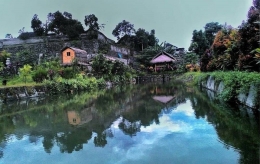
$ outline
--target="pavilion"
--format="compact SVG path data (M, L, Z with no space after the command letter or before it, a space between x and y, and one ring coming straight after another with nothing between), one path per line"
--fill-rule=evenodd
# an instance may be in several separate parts
M170 54L165 52L166 51L163 51L161 52L155 56L154 56L150 62L152 64L154 64L154 68L155 72L158 71L168 69L172 69L171 64L176 62L178 60Z

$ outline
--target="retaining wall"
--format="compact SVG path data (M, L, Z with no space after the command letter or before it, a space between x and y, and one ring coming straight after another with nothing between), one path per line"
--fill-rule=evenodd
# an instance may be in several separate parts
M260 100L258 100L256 99L257 95L257 91L255 86L252 84L250 87L249 91L245 93L239 93L237 96L237 98L240 103L245 105L251 108L256 109L257 107L257 102L258 104ZM216 98L214 97L216 96L222 92L225 88L224 83L223 81L217 83L213 76L209 76L206 81L203 81L199 84L203 87L206 88L211 91L214 91L210 93L212 95L208 95L212 98ZM260 112L260 109L258 109L259 110Z

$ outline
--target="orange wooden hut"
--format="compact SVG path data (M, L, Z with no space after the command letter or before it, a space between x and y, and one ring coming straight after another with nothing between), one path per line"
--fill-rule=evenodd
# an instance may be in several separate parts
M88 61L89 63L90 58L91 58L86 51L78 48L72 47L64 47L61 51L61 61L62 65L68 65L72 64L73 60L74 59L76 58L78 62L79 63L77 64L86 65Z

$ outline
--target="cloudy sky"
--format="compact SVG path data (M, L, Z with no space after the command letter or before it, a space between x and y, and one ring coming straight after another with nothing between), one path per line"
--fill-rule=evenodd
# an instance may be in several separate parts
M85 29L84 20L84 15L95 14L98 18L100 24L105 23L105 28L102 32L110 38L116 40L111 34L116 25L123 20L129 21L129 22L134 24L135 29L142 28L148 31L155 29L156 35L160 42L166 41L174 45L187 48L189 47L192 35L192 31L202 29L206 23L213 22L218 22L222 24L226 23L232 25L233 27L237 27L241 24L242 20L246 20L247 12L252 4L252 0L130 0L49 0L0 0L0 38L4 38L8 32L17 38L19 29L25 27L25 31L32 31L30 22L34 14L38 14L40 20L44 22L49 12L55 12L58 10L62 12L66 11L72 14L74 19L81 21Z
M236 163L239 158L239 152L230 146L225 147L219 139L213 126L207 122L205 118L196 119L193 109L189 100L184 103L177 106L173 111L168 114L162 114L159 120L159 124L154 123L149 126L141 126L141 131L134 136L125 135L119 128L119 123L122 122L122 117L116 120L112 125L110 129L113 132L114 138L107 138L107 144L104 148L94 146L94 134L87 144L83 144L83 148L79 151L75 151L71 154L67 153L61 153L55 142L50 154L45 153L42 144L42 138L39 138L39 142L33 143L29 142L28 136L23 137L21 140L17 140L14 136L9 138L8 144L4 150L4 155L2 159L0 159L0 164L29 163L45 164L86 163L96 164L97 163L118 164L143 163L169 163L170 160L177 164L190 163L208 164L221 163ZM13 152L19 152L14 157Z

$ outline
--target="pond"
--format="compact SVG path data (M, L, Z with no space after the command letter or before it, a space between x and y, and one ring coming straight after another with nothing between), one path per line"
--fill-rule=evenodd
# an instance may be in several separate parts
M42 98L27 99L22 101L9 102L0 106L0 164L58 164L75 163L84 164L88 163L93 164L157 164L161 163L188 164L207 164L260 163L259 113L249 113L246 109L226 105L208 97L208 92L195 88L187 87L178 82L172 82L165 84L145 84L122 86L96 92L72 94Z

